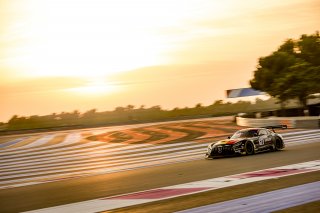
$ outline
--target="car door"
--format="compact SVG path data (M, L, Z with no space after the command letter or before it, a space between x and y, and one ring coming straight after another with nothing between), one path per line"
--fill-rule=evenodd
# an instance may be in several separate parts
M265 130L267 134L267 139L266 137L265 144L268 146L272 146L274 142L274 138L272 134L269 130Z
M260 131L259 129L258 140L259 148L261 149L267 147L265 146L269 146L270 140L271 139L267 136L269 136L267 131L263 129L261 129Z

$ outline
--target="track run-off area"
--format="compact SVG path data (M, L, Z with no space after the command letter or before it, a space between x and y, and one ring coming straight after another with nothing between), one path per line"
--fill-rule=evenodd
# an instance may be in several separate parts
M76 130L5 136L0 136L0 206L1 212L19 212L77 203L97 199L150 190L198 181L205 180L260 170L319 160L320 129L311 130L293 129L279 131L285 139L286 149L282 151L263 153L252 156L232 157L205 161L204 156L208 143L225 138L242 127L235 126L230 117L215 118L132 125ZM152 209L160 208L162 212L172 212L209 204L196 201L199 203L172 209L167 203L166 208L162 209L161 204L153 204ZM319 171L310 171L311 177L319 177ZM168 196L164 198L168 203L173 196ZM133 202L129 205L119 206L124 207L138 204ZM139 212L139 205L134 207L135 211ZM98 211L110 210L114 208L105 208ZM97 212L93 209L84 212ZM183 195L192 196L189 192ZM304 175L298 175L302 180Z

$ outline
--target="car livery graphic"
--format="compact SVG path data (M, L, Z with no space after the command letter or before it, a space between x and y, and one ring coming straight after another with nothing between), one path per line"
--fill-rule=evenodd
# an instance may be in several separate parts
M256 128L248 128L237 131L232 136L227 139L222 140L209 144L204 158L213 158L221 156L246 155L252 155L259 152L268 151L272 150L277 151L283 149L285 146L282 136L274 131L274 129L285 129L288 127L285 125L279 125L275 126L271 126Z

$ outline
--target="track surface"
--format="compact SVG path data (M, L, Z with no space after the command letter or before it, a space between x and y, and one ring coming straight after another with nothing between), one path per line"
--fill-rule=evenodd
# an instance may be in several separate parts
M202 134L195 134L201 125L197 123L198 127L192 126L191 130L180 130L186 127L178 126L171 129L171 136L167 129L159 133L165 134L172 139L155 145L151 143L157 140L164 141L160 134L153 134L153 140L140 134L135 136L137 138L121 138L121 143L106 144L102 142L74 141L83 139L83 132L77 136L77 131L60 138L60 142L65 142L63 147L53 139L59 136L51 134L44 136L39 134L37 139L32 136L24 136L19 140L21 136L2 142L4 152L0 152L1 174L0 206L2 212L16 212L36 209L120 194L200 180L273 167L319 159L319 143L313 143L301 145L296 145L307 140L311 142L320 142L319 137L316 132L311 132L307 137L298 133L294 134L290 133L286 136L293 143L286 150L279 152L266 153L248 157L228 158L213 160L203 160L203 156L207 143L199 140L187 142L179 141L178 133L181 138L192 135L199 139L212 139L216 135L210 135L206 132ZM54 175L59 175L49 177L47 172L52 170L69 169L68 162L78 162L77 168L84 167L76 174L83 177L74 178L69 170ZM101 147L107 145L120 148L116 149L114 154L106 156ZM115 166L107 166L108 170L99 171L91 166L99 165L103 162L110 164L113 159ZM139 143L138 138L145 140L149 139L149 143ZM8 142L11 142L10 147L11 155L8 157ZM97 134L104 134L104 130L95 130ZM118 168L120 162L124 163L125 168ZM93 148L90 152L84 152L84 149ZM124 144L126 140L131 140L131 143ZM131 160L130 167L125 163ZM90 136L87 130L84 136ZM18 187L22 183L26 186ZM45 183L42 181L54 181ZM91 169L88 175L88 168ZM30 177L32 181L26 179ZM127 150L136 150L130 152Z

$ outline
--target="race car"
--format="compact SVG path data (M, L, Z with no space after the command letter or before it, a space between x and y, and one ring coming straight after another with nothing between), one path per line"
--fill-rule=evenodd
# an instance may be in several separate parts
M271 126L256 128L249 128L240 130L236 132L230 137L227 139L212 143L208 145L207 151L204 158L212 158L224 156L241 155L252 155L259 152L268 151L272 150L277 151L285 148L283 137L279 134L274 131L274 129L285 129L288 127L285 125L279 125L275 126Z

